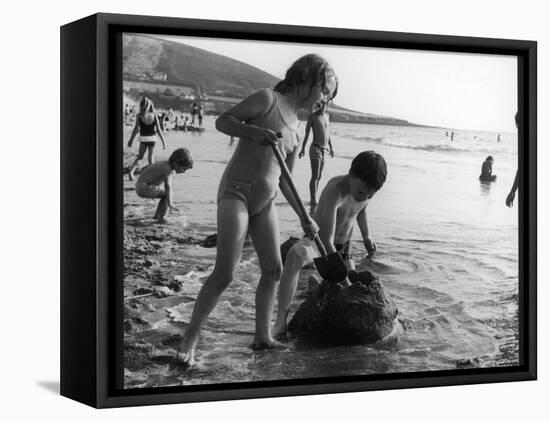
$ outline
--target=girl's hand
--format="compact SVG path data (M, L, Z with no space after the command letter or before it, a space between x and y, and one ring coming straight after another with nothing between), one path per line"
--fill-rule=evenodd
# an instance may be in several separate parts
M278 140L280 139L277 133L269 129L265 128L260 128L261 132L260 139L260 144L264 145L268 145L270 144L276 146L278 145Z
M300 159L304 157L305 153L304 149L303 151L302 149L299 154L299 157Z
M366 238L368 239L364 240L364 245L366 249L367 253L367 258L371 258L375 255L377 248L377 247L374 241L373 242L370 238Z
M305 235L310 239L314 239L319 230L319 228L315 221L313 219L309 219L309 221L303 221L301 222Z

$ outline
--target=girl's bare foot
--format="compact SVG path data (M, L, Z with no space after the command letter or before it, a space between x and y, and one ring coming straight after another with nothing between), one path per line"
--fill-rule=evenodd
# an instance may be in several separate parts
M251 347L254 350L278 349L286 349L289 347L288 346L282 343L271 338L272 339L264 340L259 340L255 339Z
M176 354L175 360L178 364L183 365L189 367L194 365L195 361L194 357L197 341L197 339L192 336L188 336L186 335L180 344L180 345Z

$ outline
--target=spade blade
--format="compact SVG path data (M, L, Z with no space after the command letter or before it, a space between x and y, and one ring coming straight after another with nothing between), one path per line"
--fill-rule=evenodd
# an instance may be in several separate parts
M323 279L331 282L338 283L342 282L346 279L347 275L347 269L342 258L338 252L334 252L324 256L314 259L314 263L319 273Z

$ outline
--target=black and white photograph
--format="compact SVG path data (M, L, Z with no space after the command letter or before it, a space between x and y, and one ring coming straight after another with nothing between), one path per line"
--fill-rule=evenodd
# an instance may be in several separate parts
M124 32L122 38L120 134L123 202L123 388L131 389L290 380L308 380L367 375L514 367L520 366L519 315L518 130L522 115L518 107L518 57L507 55L216 38Z

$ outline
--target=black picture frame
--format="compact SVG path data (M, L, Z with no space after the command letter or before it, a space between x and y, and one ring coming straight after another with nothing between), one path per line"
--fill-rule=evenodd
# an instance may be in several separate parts
M537 43L532 41L480 38L248 23L99 13L61 27L61 395L97 408L297 395L532 380L537 377L537 313L536 304L537 190L536 169L537 109ZM122 116L120 72L121 32L148 33L242 39L322 43L328 44L455 52L510 55L518 57L518 163L520 199L519 204L519 327L520 365L512 367L338 377L328 379L294 380L123 390L120 386L122 367L119 343L122 338L121 304L122 300L122 186L117 182L122 176L120 143L112 140L122 138L114 116Z

